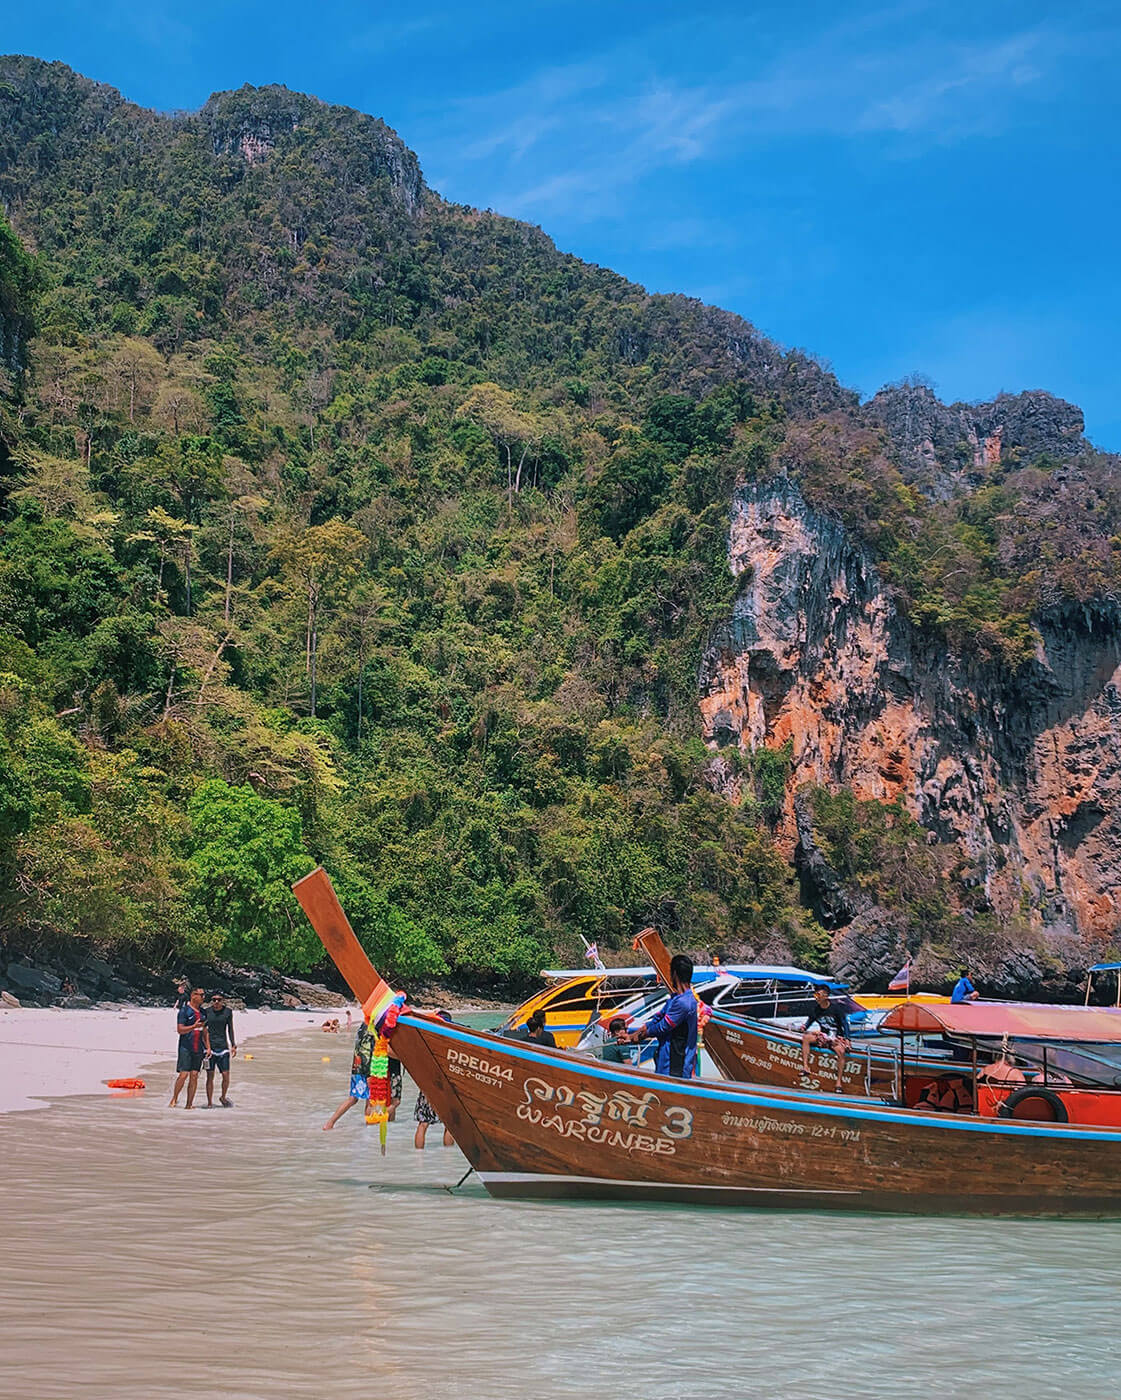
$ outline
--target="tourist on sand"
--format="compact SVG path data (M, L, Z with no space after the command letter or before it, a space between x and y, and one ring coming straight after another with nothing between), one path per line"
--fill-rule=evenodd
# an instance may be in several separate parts
M608 1063L629 1064L633 1062L629 1039L627 1035L627 1020L622 1014L612 1018L608 1027L608 1035L603 1044L601 1056L602 1060Z
M698 1025L697 1002L691 990L694 967L691 959L683 954L676 954L670 963L671 996L663 1011L644 1025L629 1032L628 1039L637 1044L653 1036L658 1042L656 1069L658 1073L689 1079L696 1076Z
M207 1108L212 1107L215 1071L220 1074L220 1105L224 1107L233 1106L228 1097L231 1057L236 1056L237 1048L233 1029L232 1010L226 1003L223 993L216 991L211 994L211 1003L204 1013L209 1045L209 1053L206 1063L206 1084Z
M811 1009L802 1030L802 1067L804 1072L810 1073L809 1050L811 1045L833 1049L837 1056L837 1075L835 1087L836 1092L841 1091L846 1051L852 1048L846 1006L841 1002L832 1000L826 986L817 986L814 990L815 1005ZM832 1027L832 1031L825 1029L814 1029L814 1027Z
M413 1116L417 1124L414 1136L414 1147L418 1150L423 1150L425 1146L428 1126L439 1123L439 1119L423 1092L419 1091ZM443 1146L453 1146L454 1140L449 1130L445 1127L443 1135ZM447 1011L441 1010L435 1013L442 1020L450 1022L452 1018Z
M546 1029L546 1013L539 1008L531 1014L523 1026L514 1029L506 1033L506 1037L514 1040L523 1041L551 1048L556 1048L556 1043L553 1034Z
M355 1039L350 1078L350 1094L334 1112L324 1125L324 1130L331 1130L340 1118L358 1102L369 1100L369 1084L370 1064L375 1041L364 1022L359 1025Z
M952 990L951 997L951 1003L957 1004L979 999L979 994L967 974L963 969L962 974Z
M178 1073L169 1106L176 1107L179 1094L186 1082L187 1086L186 1109L192 1109L197 1088L198 1074L209 1046L204 1015L202 1008L204 993L202 988L195 988L190 993L188 1001L177 1011L177 1030L179 1037L177 1067Z

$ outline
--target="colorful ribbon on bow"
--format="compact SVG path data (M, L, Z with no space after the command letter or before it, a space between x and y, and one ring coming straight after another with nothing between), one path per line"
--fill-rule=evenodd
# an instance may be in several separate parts
M385 1155L390 1101L389 1058L388 1054L389 1044L384 1035L378 1034L370 1060L370 1072L368 1076L369 1099L365 1117L368 1125L378 1124L381 1155Z
M387 1036L392 1033L405 998L403 993L390 993L387 989L371 998L368 1011L369 1033L376 1037L370 1060L370 1069L368 1077L369 1099L365 1117L368 1125L378 1124L381 1155L385 1155L391 1098L391 1089L389 1073L389 1042Z

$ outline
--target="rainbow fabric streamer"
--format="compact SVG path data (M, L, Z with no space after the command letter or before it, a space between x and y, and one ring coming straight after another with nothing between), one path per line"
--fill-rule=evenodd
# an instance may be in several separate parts
M370 1060L370 1072L368 1078L369 1098L365 1121L370 1125L378 1124L381 1155L386 1154L387 1127L390 1103L390 1087L388 1061L389 1042L383 1035L378 1034Z
M387 1014L394 1005L399 1009L406 999L403 993L395 993L382 979L363 1005L363 1016L372 1033L381 1031Z

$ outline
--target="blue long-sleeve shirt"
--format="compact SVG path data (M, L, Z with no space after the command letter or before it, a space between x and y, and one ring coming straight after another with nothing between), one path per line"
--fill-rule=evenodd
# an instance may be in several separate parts
M689 989L672 996L661 1013L648 1021L642 1029L641 1038L654 1037L658 1043L656 1072L683 1078L693 1078L696 1072L698 1024L696 999Z
M966 1002L975 990L974 986L968 976L962 976L955 985L951 994L951 1002L956 1004Z

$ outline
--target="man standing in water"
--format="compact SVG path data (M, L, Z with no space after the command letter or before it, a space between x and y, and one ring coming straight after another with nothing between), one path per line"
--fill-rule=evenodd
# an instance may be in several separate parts
M207 1108L212 1107L215 1071L220 1074L221 1084L219 1103L224 1107L232 1106L228 1096L230 1077L231 1056L236 1055L237 1048L232 1024L232 1009L226 1005L224 995L216 990L211 995L211 1004L204 1013L209 1043L209 1055L206 1067L206 1082Z
M323 1125L324 1130L332 1130L339 1119L360 1101L368 1101L370 1096L368 1083L375 1040L364 1021L359 1023L355 1039L350 1078L350 1091L348 1096Z
M656 1069L658 1073L687 1079L695 1077L697 1066L698 1010L691 988L694 966L691 959L683 954L676 954L670 962L671 996L663 1011L641 1027L631 1031L629 1037L632 1042L640 1042L653 1036L658 1042Z
M186 1082L187 1086L186 1109L193 1109L198 1077L207 1046L207 1031L202 1006L204 995L203 988L196 988L191 991L188 1001L177 1011L177 1030L179 1037L179 1045L177 1063L177 1076L169 1106L176 1107L179 1095Z

